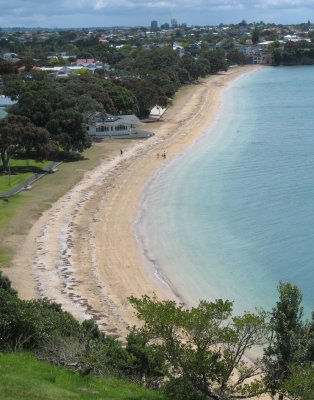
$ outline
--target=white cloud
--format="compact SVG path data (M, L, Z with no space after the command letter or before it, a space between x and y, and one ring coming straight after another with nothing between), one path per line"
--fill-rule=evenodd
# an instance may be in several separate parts
M0 26L91 26L134 25L149 25L151 19L158 19L169 20L171 15L179 21L184 21L190 24L211 24L217 22L238 22L244 18L249 21L264 19L267 23L267 18L271 15L272 22L291 23L291 21L283 21L284 16L299 18L295 22L300 22L300 18L306 20L311 17L310 11L314 9L314 0L151 0L147 1L141 0L29 0L0 0L1 13L0 18ZM294 17L292 14L289 10L295 10Z

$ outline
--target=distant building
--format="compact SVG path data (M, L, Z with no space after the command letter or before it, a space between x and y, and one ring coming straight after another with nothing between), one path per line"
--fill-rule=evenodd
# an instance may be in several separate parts
M177 28L178 27L178 23L176 19L174 18L172 18L171 21L171 27L173 28Z
M158 21L154 20L152 20L151 23L151 31L155 31L158 30Z
M253 55L253 64L258 64L271 65L274 63L273 54L274 53L261 51L259 52L255 52Z
M3 59L7 61L11 61L15 58L17 58L17 54L13 53L4 53L2 56Z
M161 25L161 29L164 30L169 30L170 26L169 23L165 23Z

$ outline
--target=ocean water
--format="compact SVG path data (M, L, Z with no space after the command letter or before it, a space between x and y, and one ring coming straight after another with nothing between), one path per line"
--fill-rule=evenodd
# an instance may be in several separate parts
M2 109L0 109L0 119L6 118L4 117L8 114Z
M137 236L144 257L151 268L181 296L182 300L191 305L195 304L201 299L213 300L219 298L233 300L236 313L260 307L270 310L277 300L277 286L280 281L295 283L303 292L305 313L307 317L314 308L314 73L314 66L265 68L238 78L224 93L223 105L214 122L199 140L185 152L164 165L149 182L143 192L136 227Z

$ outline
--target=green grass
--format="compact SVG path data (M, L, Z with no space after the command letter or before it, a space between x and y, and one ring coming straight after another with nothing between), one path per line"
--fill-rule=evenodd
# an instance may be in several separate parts
M0 247L0 268L5 268L9 267L11 259L12 251L12 249L6 247L2 247L1 249Z
M73 400L77 399L84 400L99 399L118 400L165 400L165 397L160 393L148 390L125 380L113 378L87 377L82 377L78 374L37 360L29 353L0 354L0 400Z
M5 228L8 222L12 220L12 219L17 213L23 205L25 202L25 197L21 196L13 196L8 199L8 201L4 201L0 199L0 229Z
M26 181L29 177L36 173L41 172L42 168L46 167L50 162L38 162L34 160L26 159L10 159L10 168L11 172L9 176L9 174L0 174L0 193L2 193L10 190ZM0 172L2 169L2 163L0 163Z

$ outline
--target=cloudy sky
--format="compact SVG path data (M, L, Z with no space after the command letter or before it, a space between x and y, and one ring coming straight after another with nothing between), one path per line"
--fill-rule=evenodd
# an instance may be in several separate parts
M314 23L314 0L152 0L148 1L140 0L0 0L1 11L0 20L0 27L46 27L50 28L61 27L125 26L150 26L150 20L157 20L159 25L165 22L170 22L170 18L175 18L180 23L184 22L190 25L213 25L221 23L237 23L244 19L248 22L259 21L281 23L292 23L307 22L309 18Z

